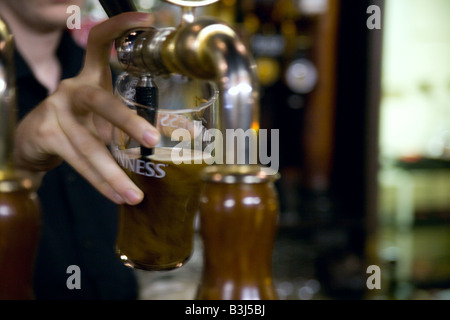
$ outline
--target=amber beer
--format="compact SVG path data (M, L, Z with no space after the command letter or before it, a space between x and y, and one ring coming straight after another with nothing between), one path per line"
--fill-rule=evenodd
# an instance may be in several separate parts
M37 248L40 229L40 209L32 181L25 175L17 170L14 161L14 140L17 123L17 106L15 85L14 54L14 38L5 22L0 17L0 300L34 299L32 284L32 277L34 266L34 261Z
M120 209L120 215L119 232L117 242L117 251L121 259L126 265L136 268L147 270L168 270L180 267L189 259L193 248L194 218L198 210L201 185L200 172L206 165L205 160L212 156L205 154L199 150L191 150L183 149L181 153L183 161L181 164L174 164L172 160L172 148L156 148L154 155L141 158L139 148L116 151L115 156L119 164L140 189L144 192L144 200L136 206L122 205Z
M197 299L228 300L270 300L277 299L272 280L272 254L277 228L278 210L279 206L277 193L273 183L278 175L270 175L258 166L230 166L211 166L205 169L201 176L205 183L201 198L199 210L200 218L200 233L203 241L204 251L204 262L201 283L198 290Z
M0 300L11 300L34 299L32 284L32 279L34 263L39 237L40 229L40 209L36 193L31 189L30 181L26 179L0 180Z

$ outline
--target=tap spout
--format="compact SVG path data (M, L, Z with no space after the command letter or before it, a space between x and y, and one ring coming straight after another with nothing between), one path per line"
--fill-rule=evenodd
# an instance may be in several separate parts
M182 23L176 28L168 28L158 29L152 28L132 30L122 37L116 40L115 45L120 63L123 69L134 74L145 73L156 75L176 73L199 79L215 81L219 90L219 130L222 134L221 145L216 140L216 152L222 150L222 161L227 164L251 164L256 163L256 152L257 146L255 141L259 127L259 92L256 65L252 56L234 29L226 24L211 18L195 19L193 10L197 7L208 5L219 0L198 0L194 1L176 0L165 0L184 9ZM112 1L100 0L109 17L125 11L133 11L132 0L116 0ZM243 139L234 139L240 134ZM216 153L216 161L220 158ZM228 135L231 129L233 134Z
M211 19L202 19L189 24L182 25L177 31L171 34L161 47L161 58L166 68L174 72L181 73L196 78L214 80L218 86L220 95L219 102L219 129L223 135L224 159L227 164L248 164L255 155L254 145L251 140L259 128L259 92L256 66L251 54L233 28L221 22ZM232 129L236 134L235 130L243 130L248 137L248 141L235 141L234 136L226 134Z
M234 29L227 25L214 19L206 18L189 23L184 23L177 28L130 32L134 35L131 43L129 34L116 41L116 47L122 67L126 70L144 70L153 74L178 73L193 78L215 81L219 90L219 129L222 134L222 146L216 146L216 150L222 147L223 153L223 162L227 164L245 164L254 163L256 155L254 142L259 128L259 89L255 63L251 54ZM236 139L237 134L245 135L244 139Z
M0 179L9 179L13 173L13 162L14 136L16 121L16 112L15 73L13 60L14 50L14 40L12 35L6 24L0 17L0 138Z

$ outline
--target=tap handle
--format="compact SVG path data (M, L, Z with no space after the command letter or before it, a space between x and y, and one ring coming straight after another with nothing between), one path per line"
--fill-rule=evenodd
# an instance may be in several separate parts
M100 2L103 8L109 17L112 17L121 13L126 12L133 11L137 11L136 7L133 1L134 0L100 0Z
M157 123L158 97L158 88L154 82L151 76L147 75L142 75L139 80L137 85L135 89L135 102L138 104L137 109L137 113L151 124L156 127ZM154 149L145 147L141 145L140 148L141 152L141 156L149 156L154 153Z

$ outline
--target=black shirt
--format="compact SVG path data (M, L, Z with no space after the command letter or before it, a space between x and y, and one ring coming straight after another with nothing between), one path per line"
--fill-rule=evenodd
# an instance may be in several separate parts
M104 197L70 166L65 162L46 174L38 191L42 212L42 228L34 275L34 287L36 299L137 299L137 284L132 270L124 266L115 254L114 250L118 221L117 206ZM19 120L48 96L48 90L37 81L29 67L16 50L15 59L19 112ZM76 45L69 33L64 32L57 52L62 68L62 79L76 76L82 67L84 51ZM81 289L68 289L67 282L75 283L69 277L75 274L67 267L77 265L80 271Z

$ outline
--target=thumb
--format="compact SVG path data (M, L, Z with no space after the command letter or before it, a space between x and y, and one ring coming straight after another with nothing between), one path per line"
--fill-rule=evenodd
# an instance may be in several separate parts
M120 37L127 31L134 28L143 27L150 27L154 20L153 15L148 13L136 12L127 12L113 17L103 22L92 28L89 34L83 71L92 72L102 72L105 67L109 67L109 61L111 49L114 40Z

